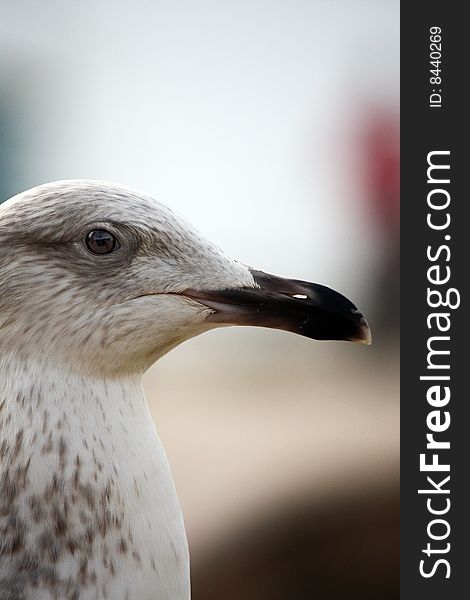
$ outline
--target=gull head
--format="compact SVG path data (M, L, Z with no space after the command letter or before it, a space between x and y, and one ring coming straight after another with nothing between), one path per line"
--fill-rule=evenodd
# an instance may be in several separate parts
M0 355L12 354L41 363L67 364L69 368L91 376L98 374L116 375L143 372L162 355L186 339L222 325L249 325L278 328L319 340L349 340L369 344L371 339L369 327L360 311L344 296L325 286L269 275L246 266L226 256L219 248L207 241L187 222L164 205L147 196L116 185L93 181L71 180L39 186L16 196L0 206Z

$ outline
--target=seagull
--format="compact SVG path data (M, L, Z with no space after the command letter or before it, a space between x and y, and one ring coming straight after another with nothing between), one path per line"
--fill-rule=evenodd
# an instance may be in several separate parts
M190 596L189 555L182 514L166 455L155 430L143 392L141 376L160 357L185 340L219 326L248 325L281 329L319 340L348 340L369 344L372 336L363 315L347 298L326 286L269 275L229 258L168 207L146 195L113 184L84 180L69 180L39 186L14 197L0 206L0 600L188 600Z

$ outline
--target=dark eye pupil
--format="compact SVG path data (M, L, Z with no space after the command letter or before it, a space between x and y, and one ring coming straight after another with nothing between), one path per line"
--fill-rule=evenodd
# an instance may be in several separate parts
M86 244L89 250L95 254L107 254L113 252L116 246L116 238L109 232L105 230L93 230L87 234L86 239Z

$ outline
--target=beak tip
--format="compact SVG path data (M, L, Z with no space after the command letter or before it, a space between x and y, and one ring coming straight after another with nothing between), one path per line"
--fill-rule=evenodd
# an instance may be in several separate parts
M361 320L362 322L360 331L360 335L358 337L351 340L357 343L368 346L372 345L372 336L371 329L366 321L363 316Z

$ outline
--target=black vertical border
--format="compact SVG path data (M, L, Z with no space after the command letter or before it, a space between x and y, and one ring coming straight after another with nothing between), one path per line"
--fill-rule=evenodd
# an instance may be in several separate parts
M469 115L470 25L464 14L465 3L428 0L401 4L401 335L401 599L406 600L461 599L469 594L470 568L470 395L465 377L470 371L470 353L466 343L470 333L468 305L470 270L468 263L470 240L467 230L470 217L470 188L469 141ZM425 323L429 310L426 300L428 262L426 256L427 244L438 245L445 234L431 231L426 225L428 184L426 176L428 151L450 149L450 160L451 226L448 232L451 236L451 286L458 288L461 294L461 306L456 310L451 310L451 374L450 428L442 437L450 440L451 509L446 516L451 526L449 561L451 565L451 577L445 580L445 569L439 568L433 577L426 579L419 574L419 561L426 556L421 552L429 540L425 529L432 518L426 507L426 496L419 496L417 491L427 479L419 470L419 454L425 451L427 427L426 416L431 408L426 401L427 384L418 379L426 371L427 339L430 334ZM429 32L431 25L442 28L442 108L429 108L430 81Z

